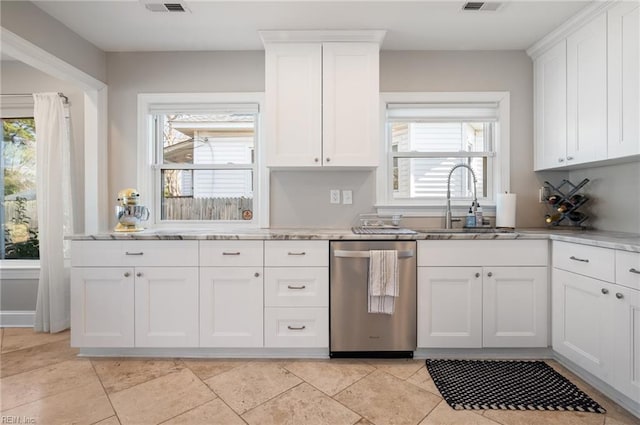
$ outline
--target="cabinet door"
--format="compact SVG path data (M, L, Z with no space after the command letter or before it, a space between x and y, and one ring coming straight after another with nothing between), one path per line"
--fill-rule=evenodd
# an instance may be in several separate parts
M548 51L536 59L534 67L535 95L535 106L534 110L535 126L535 170L541 170L565 165L567 134L567 96L566 41L563 40Z
M71 345L75 347L134 347L134 274L132 268L108 268L104 267L88 268L74 268L71 271Z
M614 387L633 400L640 400L640 291L635 290L616 285L615 290L614 309L615 359L614 364L615 370Z
M613 327L611 309L611 303L614 296L614 285L598 280L554 268L552 272L552 333L553 349L597 377L607 382L611 383L613 337L612 332Z
M435 348L479 348L482 344L482 267L418 267L418 302L417 306L418 318L418 347Z
M567 165L607 159L607 29L606 15L602 14L572 34L567 39Z
M263 347L263 285L262 268L243 268L201 267L200 272L200 347Z
M322 98L322 47L320 43L267 44L265 52L266 94L266 105L265 110L267 134L267 166L273 167L284 166L320 166L322 153Z
M196 267L140 267L135 269L135 343L136 347L198 347L198 272Z
M484 267L483 272L483 347L548 347L547 330L548 323L547 318L548 288L547 267Z
M323 164L330 166L378 166L379 146L379 46L375 43L323 43L323 50Z
M608 16L608 158L614 158L640 154L640 98L640 2L621 2L613 7L607 12Z

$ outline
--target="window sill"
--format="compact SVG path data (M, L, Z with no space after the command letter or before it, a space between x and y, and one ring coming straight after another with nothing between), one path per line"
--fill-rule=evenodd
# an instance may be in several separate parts
M446 205L432 205L398 204L377 204L374 206L380 216L385 216L383 215L401 214L405 217L444 217L446 210ZM465 204L453 205L451 207L453 217L454 216L466 216L470 206L466 203ZM488 205L481 204L484 216L489 217L495 217L495 205Z
M2 280L7 280L11 279L16 280L28 280L39 279L40 267L40 260L0 260L0 268Z

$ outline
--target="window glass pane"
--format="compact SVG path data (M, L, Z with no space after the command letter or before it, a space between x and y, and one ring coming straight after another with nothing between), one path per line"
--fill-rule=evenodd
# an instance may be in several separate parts
M161 216L162 220L247 220L253 217L253 170L162 170L162 207Z
M447 190L447 179L450 171L456 164L465 164L471 166L477 177L477 194L478 198L486 196L485 183L487 172L487 157L471 158L442 158L395 158L398 167L394 167L393 199L411 199L415 198L430 199L445 199ZM459 168L454 171L451 178L451 197L473 199L473 180L468 168Z
M246 113L231 113L227 114L217 113L210 114L166 114L158 116L163 126L163 144L162 161L166 164L176 163L185 164L252 164L254 160L254 148L256 115Z
M400 152L483 152L491 151L490 131L493 124L489 122L391 122L391 149Z
M33 118L13 118L11 119L2 119L3 125L3 137L1 161L0 166L2 170L2 185L4 201L0 211L0 215L4 224L4 233L0 248L1 259L39 259L38 222L36 204L36 175L35 124Z

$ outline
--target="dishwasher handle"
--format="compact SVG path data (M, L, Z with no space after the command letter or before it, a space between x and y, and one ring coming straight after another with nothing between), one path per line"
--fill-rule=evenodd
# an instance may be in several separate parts
M334 257L347 258L370 258L370 251L342 250L334 250ZM414 250L408 250L404 251L398 251L398 258L410 258L415 255Z

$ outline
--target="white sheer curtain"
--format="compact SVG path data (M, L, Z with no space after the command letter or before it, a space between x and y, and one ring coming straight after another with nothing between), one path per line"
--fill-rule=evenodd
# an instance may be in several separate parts
M73 220L72 213L71 190L70 143L68 126L62 100L58 93L34 93L34 114L36 133L36 185L37 207L39 222L38 228L40 245L40 271L35 324L35 330L42 332L59 332L70 327L70 270L65 265L65 246L64 235L72 233Z

